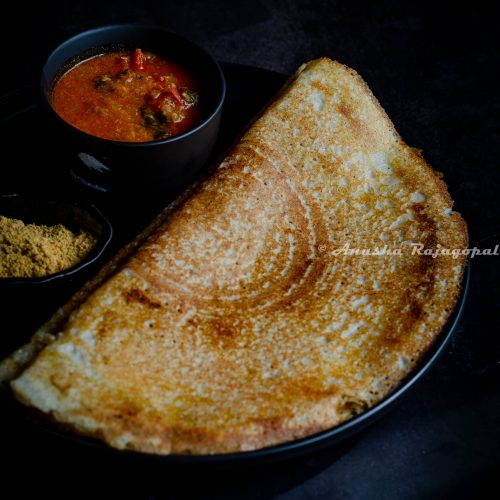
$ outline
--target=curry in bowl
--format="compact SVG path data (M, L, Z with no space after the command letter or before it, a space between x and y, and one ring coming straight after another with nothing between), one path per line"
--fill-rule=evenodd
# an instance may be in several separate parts
M95 28L76 35L62 43L50 54L43 67L40 84L43 108L53 128L52 138L56 149L64 142L64 164L72 178L87 188L107 192L143 195L152 191L175 194L192 181L207 161L217 138L226 90L224 76L219 65L202 47L165 28L152 26L131 24L120 24Z
M198 83L191 73L175 62L163 58L151 52L137 49L129 51L124 50L101 54L83 61L71 68L56 81L51 94L51 105L58 115L71 125L86 133L100 138L126 142L145 142L166 139L184 133L199 124L203 118Z

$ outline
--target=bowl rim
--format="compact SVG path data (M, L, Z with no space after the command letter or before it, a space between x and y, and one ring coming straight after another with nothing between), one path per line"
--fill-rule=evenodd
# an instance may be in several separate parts
M47 199L38 196L25 193L15 193L11 194L0 195L0 201L7 199L23 199L35 201L42 203L55 203L69 207L77 208L88 213L94 219L103 225L103 233L102 237L98 238L94 248L78 263L67 269L42 277L16 277L8 278L0 277L0 287L6 286L25 285L35 285L47 283L75 275L95 262L100 258L108 247L113 237L113 227L111 221L93 204L88 204L76 202L71 202L67 200L54 198Z
M96 27L80 32L66 39L52 50L43 64L39 87L42 99L45 104L50 110L55 117L67 127L78 134L87 139L106 144L111 144L118 147L133 148L144 148L173 143L180 141L196 133L212 122L212 120L218 116L224 104L227 90L224 74L218 62L204 47L190 39L166 27L160 25L141 23L116 23ZM183 133L169 138L141 142L119 141L98 137L77 128L62 118L54 109L51 104L47 93L44 89L45 85L44 77L46 68L49 62L55 53L88 36L115 29L144 29L163 32L166 34L171 35L193 46L207 57L208 61L213 65L220 80L221 88L214 110L203 120L199 124ZM51 80L50 86L54 85L54 80Z

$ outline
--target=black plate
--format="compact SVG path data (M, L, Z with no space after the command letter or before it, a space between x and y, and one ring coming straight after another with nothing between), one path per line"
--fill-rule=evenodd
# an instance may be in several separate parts
M63 172L64 147L59 151L50 150L47 145L53 143L43 139L51 132L46 127L37 105L36 87L28 86L0 99L0 131L6 143L17 155L16 167L0 172L0 194L22 190L54 197L60 195L94 202L111 220L114 227L113 240L103 260L107 258L142 229L178 193L169 193L159 200L109 198L105 195L82 188ZM26 433L33 447L64 443L64 453L74 453L79 456L90 453L89 457L102 456L145 462L149 464L228 466L258 464L290 458L321 449L339 442L360 431L388 411L430 368L444 349L453 334L463 310L470 277L470 265L467 265L461 297L453 314L430 350L418 366L391 395L365 412L334 428L299 440L268 448L246 452L205 456L173 455L163 457L124 451L116 451L97 441L64 434L27 415L21 405L11 404L11 425L17 428L9 433L12 441L17 439L15 432ZM257 68L231 64L223 64L228 90L220 137L213 156L221 154L232 142L253 115L262 109L286 80L286 76ZM33 334L32 322L41 323L61 304L53 302L47 295L44 306L44 313L36 318L30 317L23 323L23 316L16 312L2 319L2 330L9 333L8 341L0 340L0 355L6 354L12 347L13 340L18 346ZM34 147L23 148L27 122L37 133ZM72 283L66 292L68 297L84 283ZM27 308L26 303L19 308Z

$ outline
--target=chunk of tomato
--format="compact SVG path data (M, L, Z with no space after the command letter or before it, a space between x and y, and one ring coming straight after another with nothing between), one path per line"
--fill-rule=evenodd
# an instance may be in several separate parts
M142 71L145 69L146 63L146 59L141 49L140 48L136 48L132 56L132 69L136 71Z

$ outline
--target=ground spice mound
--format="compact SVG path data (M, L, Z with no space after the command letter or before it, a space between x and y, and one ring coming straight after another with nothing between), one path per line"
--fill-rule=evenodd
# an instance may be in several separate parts
M61 224L50 226L31 224L25 224L22 220L13 219L0 215L0 278L19 278L44 277L67 269L79 263L92 249L96 242L96 238L88 232L81 230L77 233L73 232Z

